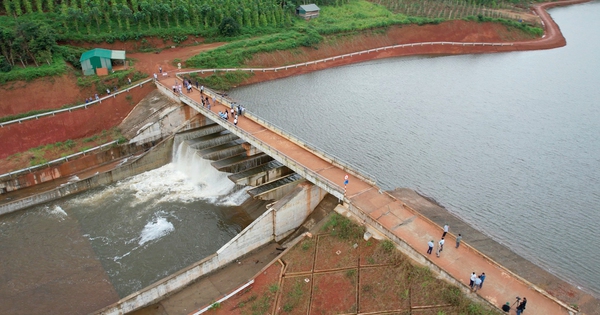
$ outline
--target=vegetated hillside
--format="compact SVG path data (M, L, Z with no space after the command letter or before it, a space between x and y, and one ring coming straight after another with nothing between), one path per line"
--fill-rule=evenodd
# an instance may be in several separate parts
M305 2L300 0L112 0L3 0L0 10L0 45L2 55L0 59L0 72L9 72L16 67L47 65L35 75L23 75L3 78L0 82L64 73L65 69L61 60L67 60L77 67L79 51L58 48L55 42L66 41L106 42L137 40L147 36L155 36L178 43L186 40L189 35L200 36L211 41L224 37L240 35L251 36L289 31L294 26L296 6ZM481 20L488 18L511 17L501 10L512 10L516 7L508 2L488 0L447 0L441 1L421 0L384 0L376 2L388 8L390 15L401 14L405 17L412 15L428 18L438 23L442 20L477 16ZM341 7L351 0L316 0L317 5ZM354 18L363 19L370 12L355 12ZM348 27L333 28L337 31L353 30L353 24ZM431 23L432 21L417 19L409 23ZM370 27L386 26L390 23L376 23ZM521 2L525 0L511 0Z

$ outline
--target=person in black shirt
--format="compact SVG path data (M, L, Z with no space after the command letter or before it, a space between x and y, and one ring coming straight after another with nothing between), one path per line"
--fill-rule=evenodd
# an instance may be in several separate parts
M526 307L527 299L524 297L520 304L518 305L516 309L517 315L521 315L525 309Z

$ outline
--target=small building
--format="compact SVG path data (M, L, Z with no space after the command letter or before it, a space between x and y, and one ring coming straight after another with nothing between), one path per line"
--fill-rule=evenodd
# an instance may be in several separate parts
M317 5L313 4L310 4L306 5L301 5L296 8L296 14L306 19L309 19L318 17L320 9Z
M101 74L106 74L112 71L113 65L113 61L120 61L125 65L125 51L121 50L112 50L97 48L84 52L81 57L80 61L84 75L92 75L96 73ZM99 71L96 69L101 69Z

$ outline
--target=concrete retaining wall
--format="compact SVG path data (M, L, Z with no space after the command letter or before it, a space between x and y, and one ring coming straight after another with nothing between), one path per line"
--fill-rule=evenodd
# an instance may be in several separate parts
M275 210L275 233L275 240L279 241L287 236L303 223L328 193L317 186L307 182L303 182L289 194L275 203L272 208Z
M73 160L54 165L28 173L0 182L0 191L5 192L11 192L57 179L71 176L77 173L132 154L136 152L140 152L146 148L133 145L120 145L95 153L91 153L85 156L75 158Z
M203 115L198 115L193 119L187 119L196 113L193 109L188 106L182 105L164 109L161 113L158 114L159 118L156 122L142 127L137 133L137 135L130 140L129 143L142 144L160 140L173 134L177 130L181 129L181 125L184 123L187 125L183 129L191 129L203 126L206 124L206 119Z
M172 137L161 142L138 158L117 168L107 172L95 175L91 177L56 188L52 190L4 204L0 205L0 215L9 213L54 200L90 189L115 182L140 173L160 167L171 161L171 152L173 141Z
M275 230L284 231L297 228L315 208L326 193L317 187L308 183L299 187L293 196L286 198L287 202L281 201L279 206L270 208L214 254L180 271L122 299L116 303L96 312L97 315L119 315L134 311L155 303L167 296L182 289L203 276L268 243L275 239ZM286 215L297 214L290 216L290 220L286 220ZM282 226L277 227L275 221ZM279 220L274 219L279 215Z

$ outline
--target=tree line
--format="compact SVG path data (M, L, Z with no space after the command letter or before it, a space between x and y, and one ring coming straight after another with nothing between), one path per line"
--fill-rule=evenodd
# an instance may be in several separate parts
M0 26L0 50L2 55L0 57L0 71L7 72L11 70L15 65L19 64L23 67L32 64L39 66L42 64L52 64L53 55L57 47L54 31L51 27L44 23L29 21L18 23L13 27L8 27Z
M113 32L134 30L141 31L145 29L178 27L193 27L203 29L218 27L224 18L229 17L235 19L240 26L247 27L282 26L291 23L291 16L294 12L295 3L278 0L69 0L56 1L48 0L3 0L4 13L15 18L37 14L51 15L53 20L60 23L67 31L71 29L78 33L90 34L100 32Z

